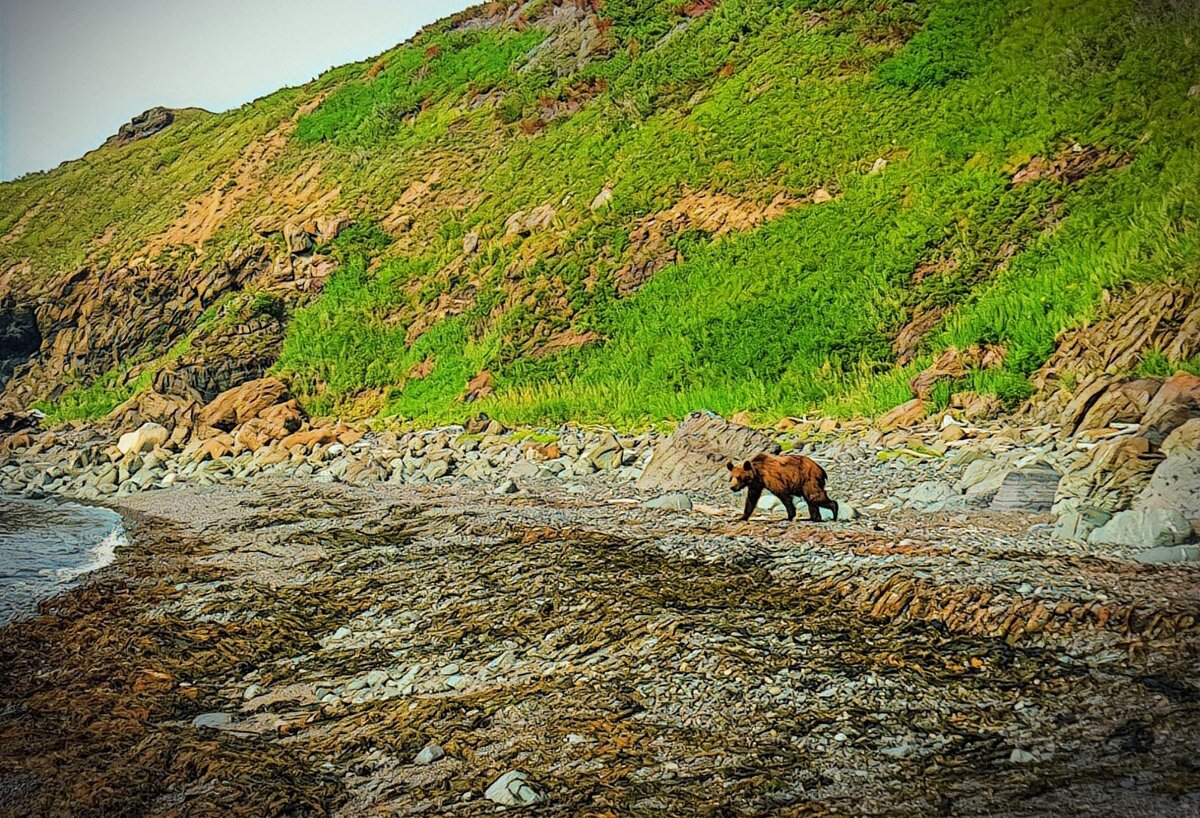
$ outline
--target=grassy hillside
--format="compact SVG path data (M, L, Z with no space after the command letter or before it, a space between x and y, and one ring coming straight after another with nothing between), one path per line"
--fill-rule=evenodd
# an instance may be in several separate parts
M305 88L285 90L228 115L198 115L129 148L105 148L74 164L0 187L0 236L26 219L18 237L0 239L0 268L23 263L27 279L131 258L216 183L241 154L290 116L295 122L214 233L193 249L199 265L218 263L229 247L271 235L261 224L332 190L326 210L346 213L355 225L316 250L338 265L319 297L289 299L289 327L277 367L315 412L398 415L423 421L455 419L482 410L509 421L605 420L631 426L707 407L721 412L875 414L910 397L905 381L944 347L991 343L1006 347L1003 367L973 373L953 388L993 392L1014 403L1029 395L1029 376L1051 353L1058 332L1092 318L1103 291L1166 278L1200 282L1200 94L1200 11L1182 0L923 0L864 3L610 0L589 5L530 3L518 14L496 3L437 25L378 59L334 70ZM912 361L898 366L894 339L915 318L927 327ZM460 401L466 382L484 369L493 374L495 394L476 404Z

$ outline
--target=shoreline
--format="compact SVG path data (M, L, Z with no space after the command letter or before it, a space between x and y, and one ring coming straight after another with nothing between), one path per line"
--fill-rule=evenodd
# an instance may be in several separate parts
M723 806L750 813L800 811L815 814L935 808L941 802L974 814L1076 814L1080 802L1109 810L1192 816L1200 780L1183 761L1200 749L1200 710L1191 687L1199 641L1192 569L1079 556L1029 528L1030 514L902 511L833 526L655 508L533 487L511 496L472 486L365 486L265 480L250 486L192 486L115 498L131 533L116 562L48 606L43 616L1 630L0 793L17 793L12 815L40 815L68 805L77 814L104 814L120 802L167 808L352 816L369 810L472 815L495 809L483 793L500 775L521 771L540 800L533 814L589 815L613 810L698 815ZM429 765L413 761L431 743L445 754Z

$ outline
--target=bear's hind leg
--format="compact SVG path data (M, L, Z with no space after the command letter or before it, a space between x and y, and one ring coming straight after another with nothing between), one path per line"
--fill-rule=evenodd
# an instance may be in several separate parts
M780 499L786 510L788 522L794 520L796 513L795 505L792 497L789 494L775 495Z
M828 497L825 502L821 504L824 508L828 508L832 513L834 522L838 520L839 509L838 502Z
M815 502L806 500L806 501L810 516L811 522L821 522L820 509L820 504Z

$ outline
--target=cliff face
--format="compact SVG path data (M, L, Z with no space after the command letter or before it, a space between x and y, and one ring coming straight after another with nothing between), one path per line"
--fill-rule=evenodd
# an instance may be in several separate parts
M722 412L876 414L913 396L907 384L950 348L995 350L917 385L925 401L948 405L956 393L984 393L1009 403L1070 391L1099 371L1116 378L1197 365L1192 303L1197 288L1200 106L1200 17L1191 6L1110 1L976 4L959 0L835 5L748 0L690 4L535 2L484 5L429 27L408 44L225 114L152 109L81 161L0 186L0 376L6 406L41 405L55 420L99 416L140 390L206 399L239 382L276 370L313 411L451 419L481 408L509 420L600 419L641 423L705 406ZM1154 332L1129 335L1118 360L1100 360L1080 326L1113 319L1105 299L1137 305L1146 286L1175 292L1183 343Z

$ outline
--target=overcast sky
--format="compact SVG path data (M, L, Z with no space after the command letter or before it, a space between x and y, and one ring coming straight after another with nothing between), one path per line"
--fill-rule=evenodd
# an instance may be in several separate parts
M151 0L0 0L0 179L10 179L30 171L47 169L96 147L134 115L156 105L227 110L284 86L302 84L330 67L369 57L405 40L422 26L472 4L466 0Z

